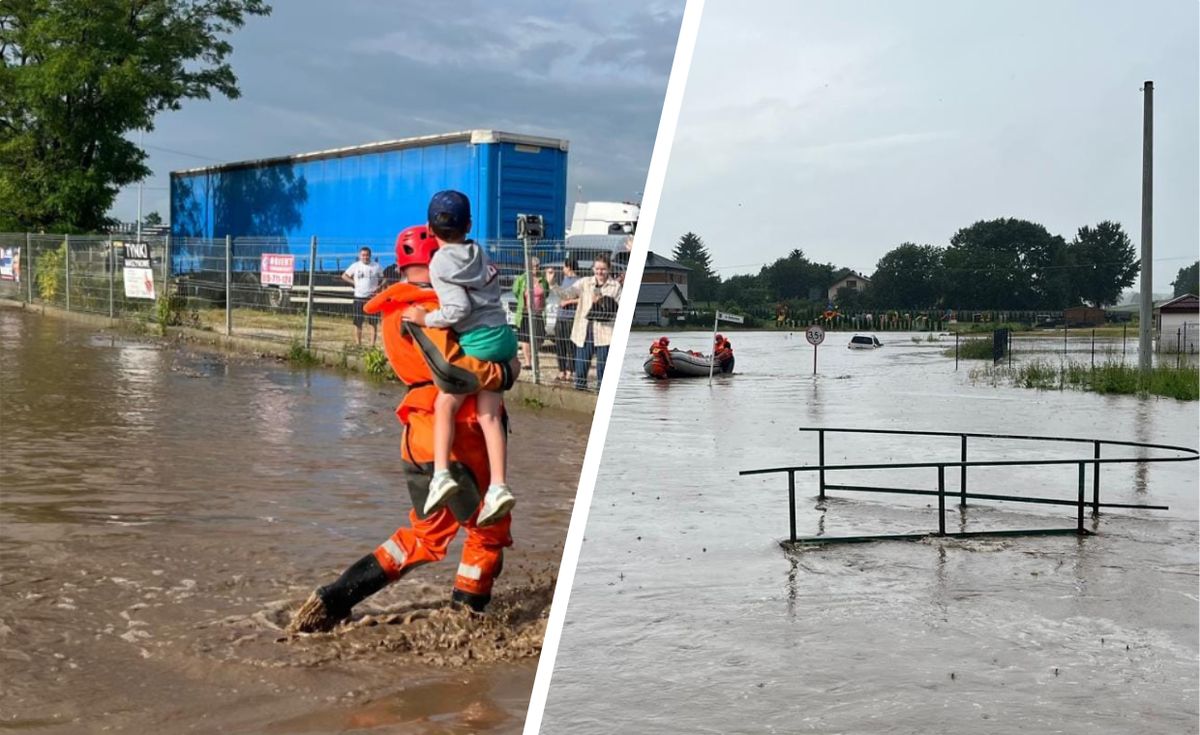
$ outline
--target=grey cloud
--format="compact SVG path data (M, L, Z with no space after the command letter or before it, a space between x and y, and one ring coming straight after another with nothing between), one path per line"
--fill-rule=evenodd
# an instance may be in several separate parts
M588 199L626 199L643 189L683 7L682 0L648 7L626 0L618 2L572 3L559 6L517 1L500 8L488 3L458 3L452 12L429 13L426 6L386 5L362 1L345 3L337 16L329 16L325 4L312 2L279 3L273 17L253 22L233 38L235 71L240 75L243 97L236 101L190 102L181 112L163 115L146 143L204 156L199 159L150 150L154 175L146 184L165 188L168 171L226 161L255 158L462 129L491 128L565 138L571 141L569 180L572 200L579 184ZM132 189L122 193L114 215L132 220L136 205Z

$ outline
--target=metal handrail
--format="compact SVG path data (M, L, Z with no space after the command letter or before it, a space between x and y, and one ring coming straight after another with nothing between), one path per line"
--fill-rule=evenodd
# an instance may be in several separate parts
M1084 536L1085 479L1086 465L1093 466L1093 490L1091 503L1094 516L1099 514L1100 507L1131 508L1166 511L1167 506L1100 502L1100 465L1107 464L1195 461L1200 457L1200 450L1177 446L1139 442L1071 437L1048 437L1027 435L911 430L801 427L799 431L818 432L818 464L743 470L738 475L788 473L790 541L796 544L795 493L795 475L799 472L819 472L819 498L824 501L827 490L839 490L935 496L939 498L939 535L945 535L945 468L960 468L961 476L958 491L960 506L965 507L970 499L1078 506L1077 527L1071 531ZM961 438L961 461L878 463L825 465L825 432L915 436L940 436ZM1077 465L1079 470L1078 496L1075 501L1067 500L967 492L967 467L1048 466L1053 465ZM1093 457L1076 459L989 460L967 461L967 438L1039 441L1044 442L1086 443L1094 445ZM938 469L938 487L936 491L918 489L826 484L826 471L895 469L922 469ZM1101 458L1101 446L1107 445L1180 452L1184 456L1164 457L1129 457ZM919 535L858 537L843 540L868 540L880 538L911 538ZM1020 532L1010 532L995 532L1009 535ZM829 539L806 539L812 541Z

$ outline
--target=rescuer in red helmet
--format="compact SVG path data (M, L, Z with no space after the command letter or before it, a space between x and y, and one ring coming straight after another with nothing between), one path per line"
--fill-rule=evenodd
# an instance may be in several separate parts
M651 376L658 379L664 379L670 376L670 372L674 367L669 348L670 342L669 338L664 336L651 343L650 352L653 359L651 365Z
M399 528L372 553L352 564L335 582L318 588L297 612L288 627L289 633L329 630L348 616L355 605L422 564L442 560L460 527L467 531L451 599L481 613L489 602L494 579L500 573L504 548L511 545L511 518L507 515L488 527L475 526L482 499L480 488L486 488L490 480L488 456L484 437L478 421L475 397L470 395L455 415L456 429L451 452L451 469L461 488L446 504L428 513L424 512L433 466L434 404L439 392L438 384L450 381L474 382L493 390L510 388L516 375L505 365L467 357L448 329L425 327L401 320L401 314L411 305L437 309L436 295L429 284L429 263L439 243L422 225L402 230L396 241L396 262L405 279L372 298L363 309L368 313L381 313L384 348L396 376L409 387L396 412L402 426L401 455L407 486L413 505L407 526Z
M729 373L733 372L734 366L734 357L731 342L722 335L718 333L714 338L713 359L715 360L717 369L723 373Z

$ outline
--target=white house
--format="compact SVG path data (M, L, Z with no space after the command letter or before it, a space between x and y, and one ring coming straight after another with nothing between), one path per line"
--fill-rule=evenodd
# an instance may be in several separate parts
M836 302L838 293L843 287L860 293L866 289L870 282L870 279L850 269L843 269L834 274L834 281L827 291L827 299L831 302Z
M1186 294L1165 302L1154 309L1154 321L1157 338L1156 343L1159 352L1175 353L1179 352L1196 353L1200 342L1200 298L1192 294Z

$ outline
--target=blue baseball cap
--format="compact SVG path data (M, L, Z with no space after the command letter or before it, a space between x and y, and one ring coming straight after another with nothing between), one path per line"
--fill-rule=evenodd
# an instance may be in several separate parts
M469 230L471 223L470 203L468 197L463 193L453 190L444 190L433 195L428 206L428 222L440 228L465 231Z

